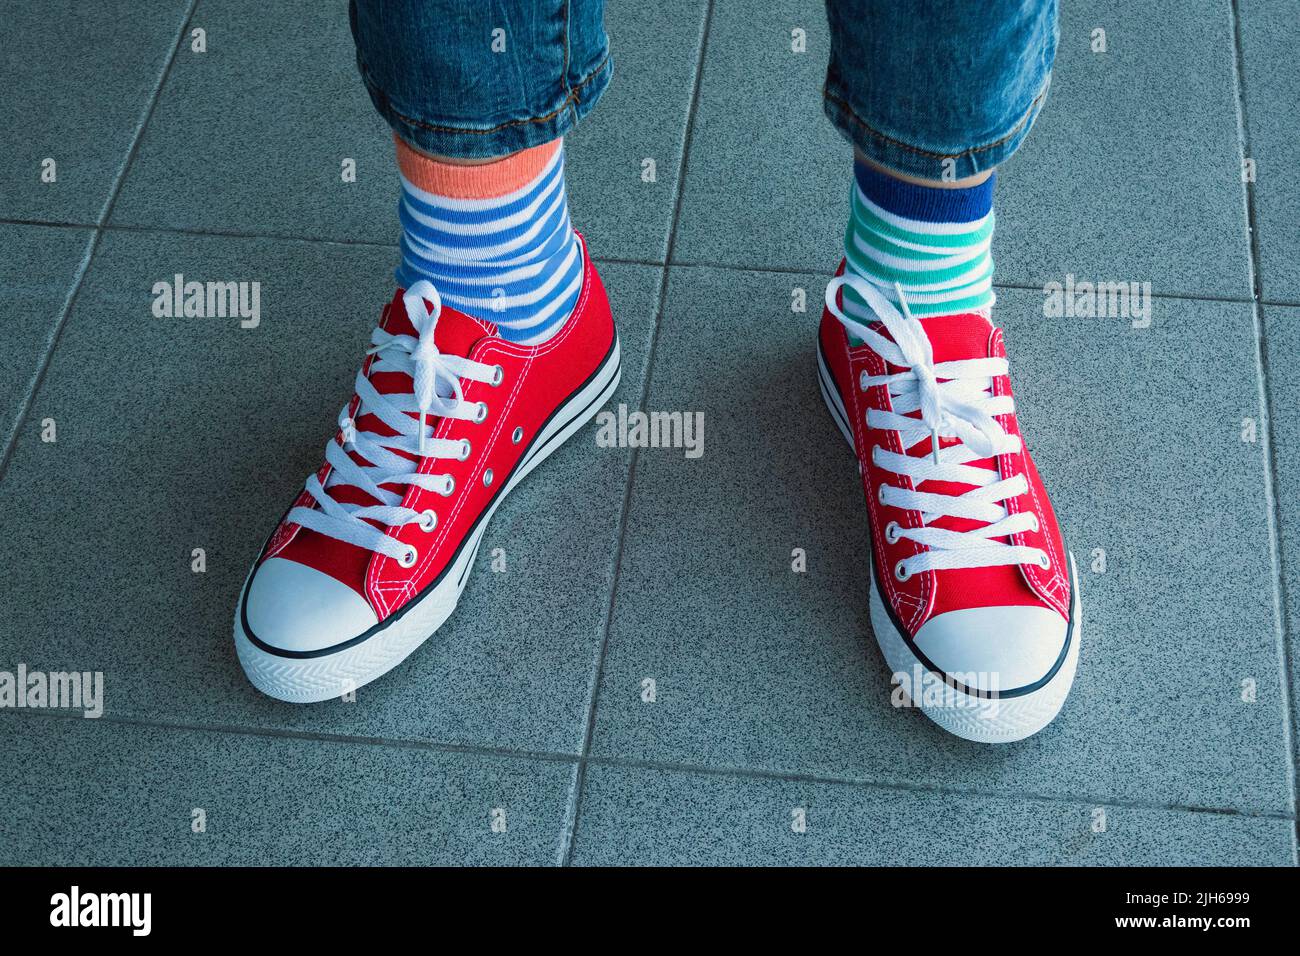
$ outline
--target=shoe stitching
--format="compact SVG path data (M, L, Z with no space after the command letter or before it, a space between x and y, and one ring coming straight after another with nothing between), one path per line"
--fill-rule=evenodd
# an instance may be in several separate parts
M882 568L877 577L883 584L891 604L897 608L901 605L912 605L913 611L906 624L914 631L930 608L932 599L929 577L933 572L927 572L917 576L921 593L915 597L895 587L892 576ZM874 462L862 465L866 484L866 497L875 540L879 542L881 557L885 556L886 548L880 516L876 511L877 501L871 490ZM854 378L850 385L856 411L854 427L859 449L865 448L868 429L865 420L865 410L857 407L857 396L864 394L855 385L857 380L851 355L849 369ZM888 365L873 352L869 351L858 360L876 374L886 374ZM884 437L892 452L904 454L896 432L886 431ZM919 527L919 516L910 509L902 509L908 528ZM892 407L887 386L881 385L871 389L883 389L881 411ZM847 333L841 332L847 349ZM913 544L913 555L921 550ZM911 479L903 476L910 487Z
M534 359L542 358L561 346L574 331L590 293L594 271L584 239L580 238L583 244L584 262L584 276L583 289L570 317L559 332L544 342L534 346L522 346L505 339L492 340L479 355L479 359L493 357L498 354L515 358L527 358L508 400L495 425L487 447L494 448L517 398L521 393ZM410 587L413 593L419 593L412 582L419 580L433 559L444 547L447 535L470 496L467 492L461 495L443 524L437 538L417 565L411 569L401 569L403 574L390 576L382 562L393 560L384 555L376 554L367 575L367 590L374 588L376 592L390 593L402 587ZM479 461L469 480L471 484L482 475L483 462ZM443 437L451 419L443 419L436 437ZM420 492L414 489L409 501L413 504ZM392 611L385 599L385 617Z
M1024 476L1034 507L1033 513L1040 526L1040 536L1054 554L1052 575L1045 580L1034 567L1028 567L1023 576L1032 589L1058 612L1068 616L1066 605L1068 595L1061 569L1065 557L1058 553L1057 544L1048 533L1046 515L1026 463L1017 459L1027 458L1028 454L1024 437L1013 414L1007 413L998 417L1004 429L1013 431L1021 440L1021 450L1017 455L1007 454L999 457L1003 468ZM1008 376L996 376L994 380L994 394L998 396L1012 396ZM1006 357L1000 329L995 328L991 334L990 346L994 353ZM1013 514L1023 513L1018 497L1008 500L1008 510ZM1022 533L1012 537L1025 543L1029 535Z

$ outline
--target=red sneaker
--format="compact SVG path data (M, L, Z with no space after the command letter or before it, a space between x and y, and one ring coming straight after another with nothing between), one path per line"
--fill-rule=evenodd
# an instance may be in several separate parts
M1076 577L1048 497L1022 439L1015 413L1001 331L982 313L917 318L899 310L869 282L843 272L828 286L818 348L819 379L824 400L858 460L867 502L872 544L871 622L878 642L895 678L931 719L959 737L982 742L1016 741L1039 731L1059 713L1074 677L1080 644L1081 614ZM871 311L843 303L842 286L859 292Z
M520 480L597 413L616 388L620 373L620 350L605 291L587 256L582 292L566 325L546 342L526 347L498 337L495 326L441 306L435 287L425 281L397 294L385 309L350 400L340 414L340 430L327 447L325 462L308 482L262 550L241 593L233 626L238 656L252 684L270 696L293 702L323 701L364 685L393 668L443 624L457 604L486 526L499 503Z

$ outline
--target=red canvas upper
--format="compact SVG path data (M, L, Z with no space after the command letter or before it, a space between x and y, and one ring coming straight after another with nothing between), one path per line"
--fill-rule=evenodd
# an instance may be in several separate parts
M467 460L425 458L418 469L425 474L452 474L456 487L449 497L411 485L388 485L384 488L404 495L401 505L419 512L431 508L439 517L432 533L413 524L384 529L389 536L416 548L419 558L409 570L392 559L283 520L268 543L262 558L278 557L299 562L331 575L365 597L381 621L439 578L480 516L509 481L510 474L553 412L586 382L605 359L614 342L614 327L606 294L583 242L585 268L582 290L571 317L553 337L535 346L519 345L499 337L495 326L443 305L435 326L434 341L442 353L462 356L489 366L500 365L504 373L500 385L461 379L465 401L486 403L489 411L483 423L447 418L437 420L433 437L470 441L472 450ZM411 376L394 372L370 374L375 357L368 357L362 371L380 393L410 392ZM381 327L393 334L414 334L399 289L382 314ZM335 499L343 503L375 504L362 489L336 484L328 490ZM389 435L393 432L374 416L366 415L356 420L357 430ZM304 490L293 505L311 507L315 500ZM360 400L354 393L348 411L355 416ZM331 469L325 463L317 474L323 484ZM517 445L510 439L517 427L524 431ZM484 484L484 471L493 470L492 484Z
M903 370L884 361L869 345L850 346L845 328L827 308L820 327L821 349L845 407L860 465L875 558L883 599L891 605L897 619L913 637L926 621L939 614L963 608L1037 604L1054 609L1068 620L1070 611L1070 583L1067 560L1054 512L1022 437L1022 452L969 462L973 467L996 468L1004 479L1023 473L1028 481L1029 493L1003 503L1011 514L1029 510L1038 516L1039 530L1011 536L1011 543L1046 550L1051 560L1048 570L1034 564L918 572L901 582L888 570L901 560L924 551L926 547L904 537L890 544L883 531L892 520L904 528L921 526L921 512L882 505L876 495L881 482L912 488L912 479L876 466L872 460L872 446L915 457L930 455L930 441L926 438L909 450L902 448L896 431L867 428L867 409L892 410L887 385L873 386L864 392L858 385L861 375L878 376ZM935 362L1006 356L1002 334L983 314L971 313L921 319L933 349ZM973 486L926 480L914 490L943 494L961 494ZM942 516L930 526L961 532L981 525L973 520ZM1007 434L1020 435L1015 414L997 417ZM994 394L1012 395L1009 376L994 378ZM882 323L872 328L889 338ZM942 447L957 443L956 439L943 439Z

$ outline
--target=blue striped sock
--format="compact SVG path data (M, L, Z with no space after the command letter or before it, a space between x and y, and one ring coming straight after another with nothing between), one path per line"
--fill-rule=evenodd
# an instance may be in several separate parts
M584 256L568 217L562 146L531 182L504 195L484 200L437 196L416 186L403 175L399 214L403 229L401 242L402 262L396 272L398 284L405 288L422 278L433 282L444 302L455 309L498 324L502 337L524 344L536 344L553 336L570 316L581 290Z

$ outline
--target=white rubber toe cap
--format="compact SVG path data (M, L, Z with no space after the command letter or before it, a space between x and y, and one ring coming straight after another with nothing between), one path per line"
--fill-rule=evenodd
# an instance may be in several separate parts
M1006 693L1038 684L1046 678L1060 659L1066 643L1068 623L1059 613L1041 606L1007 606L953 610L928 620L917 633L913 643L936 668L953 677L963 686L984 692Z
M270 558L258 567L249 586L246 602L246 614L251 636L275 649L293 652L320 651L345 642L367 631L377 623L377 617L366 600L351 588L329 575L302 564L280 558Z

